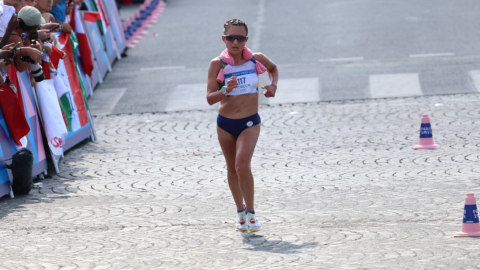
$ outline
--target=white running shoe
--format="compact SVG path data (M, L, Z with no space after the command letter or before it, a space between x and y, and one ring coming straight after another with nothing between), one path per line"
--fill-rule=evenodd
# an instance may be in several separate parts
M247 231L246 217L245 211L243 211L238 213L238 221L236 223L236 228L241 231Z
M255 217L255 214L254 214L247 212L246 217L247 230L250 232L256 232L260 230L262 225L261 224Z

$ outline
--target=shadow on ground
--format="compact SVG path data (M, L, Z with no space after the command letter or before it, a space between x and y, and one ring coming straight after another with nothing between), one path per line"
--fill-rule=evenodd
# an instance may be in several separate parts
M241 235L243 238L243 243L253 246L249 248L245 248L246 250L257 251L261 251L274 253L285 254L292 254L301 253L302 248L303 249L315 248L318 244L318 242L313 242L305 243L300 245L291 243L287 241L277 240L268 240L262 235L245 232L242 232Z

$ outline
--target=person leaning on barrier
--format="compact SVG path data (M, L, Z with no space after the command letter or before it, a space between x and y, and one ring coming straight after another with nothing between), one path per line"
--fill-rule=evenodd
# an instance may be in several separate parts
M65 22L66 18L66 15L71 14L72 11L75 4L73 1L69 1L65 0L53 0L53 6L51 10L48 12L52 14L54 18L56 23L59 23L60 27L59 31L71 33L72 29L71 26L67 23Z
M48 12L53 8L52 0L34 0L30 2L25 1L26 5L30 5L34 7L39 10L43 18L42 23L37 31L38 37L42 42L55 43L56 40L54 32L60 31L60 25L57 23L55 23L55 18ZM49 56L51 52L51 47L45 46L44 45L44 49Z
M3 3L4 5L13 7L17 13L20 11L23 6L23 1L21 0L3 0Z
M37 29L41 23L42 15L36 8L29 6L24 6L18 14L18 25L12 33L8 43L15 43L20 42L20 47L18 48L14 58L14 63L17 70L21 72L29 68L29 64L37 65L42 59L42 55L43 47L41 43L38 39Z

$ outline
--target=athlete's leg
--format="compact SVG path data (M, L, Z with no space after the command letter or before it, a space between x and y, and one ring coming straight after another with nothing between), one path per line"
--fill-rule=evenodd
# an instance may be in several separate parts
M236 144L236 138L232 135L221 128L217 127L217 131L218 139L224 155L226 161L227 169L227 177L230 189L236 205L238 211L244 207L243 200L243 196L240 188L238 176L235 170Z
M258 139L260 131L260 125L258 124L242 131L242 132L237 139L236 144L236 148L235 169L240 181L240 186L245 202L247 211L251 211L254 210L254 181L253 176L251 170L251 161Z

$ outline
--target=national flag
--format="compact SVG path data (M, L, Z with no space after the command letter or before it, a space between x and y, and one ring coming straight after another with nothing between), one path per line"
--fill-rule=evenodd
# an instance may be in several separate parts
M8 69L8 73L10 84L6 82L0 87L0 107L8 129L10 136L12 140L16 145L20 146L23 144L19 141L25 136L29 134L30 128L26 118L23 100L21 92L18 81L17 73L14 65L10 65Z
M101 16L99 12L89 11L90 12L85 12L83 13L84 17L84 20L87 21L95 23L98 21L96 20L101 20Z
M88 40L81 18L81 15L79 10L80 6L77 6L73 9L71 22L70 24L74 30L79 44L80 60L83 69L85 73L91 77L93 69L94 69L94 65L92 57L92 52Z
M52 52L50 56L50 61L53 65L56 70L57 70L60 59L62 59L63 55L63 52L56 47L54 46L52 46Z
M68 133L58 100L56 91L54 87L54 81L50 79L38 82L36 87L38 103L42 114L45 134L50 148L53 153L58 156L63 155L63 146Z
M109 27L110 25L108 18L106 15L105 10L101 1L102 0L95 0L95 2L96 2L102 17L102 21L104 22L106 27Z
M71 39L71 34L67 33L62 33L58 39L63 46L62 50L67 54L63 61L70 86L77 113L79 118L80 124L82 127L89 122L86 105L85 98L79 77L77 71L74 52L70 39ZM66 112L68 118L69 117L68 112Z

